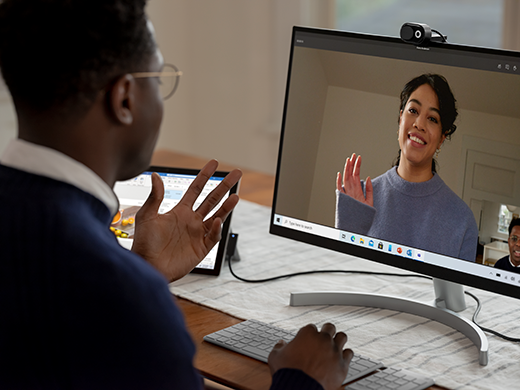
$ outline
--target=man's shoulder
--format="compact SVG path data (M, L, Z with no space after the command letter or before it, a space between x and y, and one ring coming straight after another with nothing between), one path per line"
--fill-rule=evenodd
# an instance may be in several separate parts
M4 188L0 193L0 212L3 216L3 223L0 227L1 236L0 241L4 246L4 256L11 258L14 267L17 259L25 258L24 264L42 268L53 267L53 271L46 274L57 283L69 285L68 280L75 280L78 287L103 289L110 290L113 286L116 292L126 288L130 290L147 283L153 285L165 283L157 271L143 259L119 245L115 236L109 229L110 213L104 204L93 196L69 184L0 165L0 178L7 178L11 186L19 180L27 187Z
M496 261L494 267L497 268L505 270L510 269L511 267L509 260L509 255L507 255Z
M65 206L76 199L77 195L86 194L85 192L70 184L44 176L28 172L0 164L0 179L2 183L0 187L0 195L5 199L12 199L24 201L29 199L33 202L43 201L48 202L60 202L62 198L67 197L68 201L62 204Z
M94 196L70 184L50 178L8 167L0 164L0 200L0 209L5 218L8 214L16 218L21 214L31 212L40 224L42 221L62 227L69 222L79 226L85 225L81 221L95 219L108 223L110 217L110 213L106 205Z

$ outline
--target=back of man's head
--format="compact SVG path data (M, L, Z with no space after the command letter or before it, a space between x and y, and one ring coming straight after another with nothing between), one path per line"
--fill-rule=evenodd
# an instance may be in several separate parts
M144 66L155 50L155 43L147 24L145 10L146 0L0 0L0 65L5 82L9 89L18 112L44 113L50 111L63 117L78 116L88 109L100 91L124 73L146 70Z

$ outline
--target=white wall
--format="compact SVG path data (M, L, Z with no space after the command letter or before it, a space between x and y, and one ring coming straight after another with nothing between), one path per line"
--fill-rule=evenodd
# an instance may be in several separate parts
M292 25L330 26L334 0L323 0L318 4L310 0L149 0L148 13L156 29L157 40L166 60L175 64L184 72L178 91L166 104L165 116L159 141L158 148L173 150L209 159L214 158L245 168L250 168L269 173L274 173L276 162L286 79ZM0 154L4 149L8 141L16 136L16 122L8 93L0 80Z
M334 27L334 0L205 0L149 0L148 13L156 28L158 42L167 60L174 63L185 72L177 93L167 102L162 134L157 147L174 150L206 158L216 157L222 161L270 173L274 173L278 143L278 137L283 103L291 26L296 24L323 27ZM0 81L0 154L10 138L16 135L14 113L7 94ZM518 17L520 10L516 0L505 0L510 8L505 16L504 38L510 37L509 48L518 49Z
M274 174L277 157L292 26L297 24L328 25L327 0L322 3L321 12L312 12L312 2L305 0L151 0L148 7L149 16L156 28L157 40L166 60L174 63L184 72L178 91L166 104L166 112L158 148L165 148L206 158L214 158L243 167Z

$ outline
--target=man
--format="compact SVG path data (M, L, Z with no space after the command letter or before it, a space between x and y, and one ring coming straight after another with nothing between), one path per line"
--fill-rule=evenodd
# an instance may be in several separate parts
M496 268L518 273L520 273L520 218L512 219L512 220L509 226L509 236L508 241L509 251L509 255L502 258L497 261L494 266Z
M237 196L230 196L210 219L203 220L242 174L234 170L195 212L192 207L207 179L217 169L217 161L209 161L176 208L163 215L157 214L164 192L161 179L154 175L150 197L137 215L134 245L131 252L122 248L109 230L110 221L119 207L112 188L116 181L128 179L138 174L148 166L156 142L164 108L158 89L163 60L144 10L146 0L4 0L0 5L0 66L14 103L18 120L18 138L9 145L0 160L0 314L0 388L160 389L165 388L194 389L202 387L202 381L193 366L194 347L166 283L185 276L220 239L221 224L238 202ZM352 351L343 349L347 336L327 323L319 332L313 325L303 328L292 342L277 344L269 359L274 388L337 388L346 374Z

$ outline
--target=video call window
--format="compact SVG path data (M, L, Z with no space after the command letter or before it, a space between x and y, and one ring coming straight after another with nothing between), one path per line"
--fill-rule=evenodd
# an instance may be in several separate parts
M355 153L362 156L361 179L369 176L373 179L385 174L395 162L399 149L398 136L400 109L400 94L404 86L412 79L423 74L439 74L446 79L456 99L459 114L455 123L457 127L450 140L444 142L436 160L438 176L461 201L460 207L467 209L476 229L472 259L443 252L444 244L455 238L449 231L441 230L421 242L410 241L414 234L391 237L390 241L471 261L483 261L477 258L477 239L483 245L497 239L507 240L507 234L497 232L497 217L502 203L514 206L520 203L520 160L516 135L520 126L520 112L514 103L520 100L520 80L518 74L458 66L451 66L357 53L318 49L301 45L294 48L285 120L283 150L279 174L276 213L330 227L336 227L336 175L343 170L346 158ZM401 231L405 231L407 226L417 226L416 222L422 218L418 212L412 215L393 216L391 224ZM460 220L449 220L450 212L438 215L449 226L459 227Z

